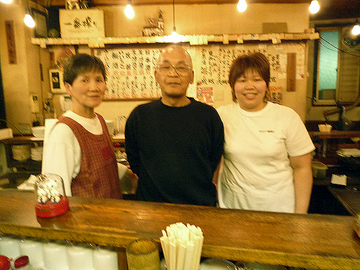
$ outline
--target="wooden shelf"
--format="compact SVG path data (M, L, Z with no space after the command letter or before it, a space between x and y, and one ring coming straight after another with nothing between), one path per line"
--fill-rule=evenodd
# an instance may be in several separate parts
M330 132L317 132L319 131L313 132L309 132L310 137L313 138L318 137L316 138L323 139L334 139L349 138L353 138L360 137L360 131L341 131L333 130Z
M264 42L270 41L274 44L280 43L283 41L289 41L310 40L319 39L319 33L271 33L269 34L244 34L230 35L226 34L222 35L188 35L182 36L181 42L190 43L190 45L206 45L213 42L218 43L228 44L231 42L236 42L240 44L253 41ZM173 43L172 36L157 36L155 37L116 37L94 38L32 38L31 41L33 45L38 45L42 48L49 46L76 45L85 45L91 48L103 48L107 45L126 44L152 44Z
M8 144L29 144L43 142L44 138L40 138L29 135L25 135L27 136L16 136L14 137L1 140L3 143Z

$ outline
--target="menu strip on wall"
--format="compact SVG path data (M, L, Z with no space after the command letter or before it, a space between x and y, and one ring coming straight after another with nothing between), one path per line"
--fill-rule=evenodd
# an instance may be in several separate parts
M287 91L291 92L296 90L296 53L287 53L287 69L286 67L287 75Z
M13 20L6 20L5 23L6 32L7 44L8 50L9 64L17 64L16 48L15 43L14 24Z
M189 85L187 95L203 101L209 104L213 103L215 94L224 91L230 91L230 87L228 83L229 72L231 64L239 55L246 54L253 52L261 52L268 58L270 65L270 85L272 90L271 95L273 102L280 103L281 99L281 89L285 89L295 91L296 81L305 77L305 42L292 42L290 43L272 44L268 43L246 44L237 44L199 45L195 46L187 45L182 45L188 51L192 58L194 71L195 75L193 84ZM157 99L161 97L161 92L155 81L154 74L157 60L163 48L163 47L135 47L124 47L104 49L96 49L95 53L105 64L107 71L107 88L105 100L126 100Z

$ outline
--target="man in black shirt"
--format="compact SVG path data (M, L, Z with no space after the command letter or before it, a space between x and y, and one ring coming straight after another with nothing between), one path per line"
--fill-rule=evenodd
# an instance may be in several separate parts
M223 125L217 112L213 107L195 100L186 96L188 86L194 82L194 74L191 57L188 52L178 45L170 45L160 54L155 71L155 78L161 89L162 99L137 106L130 115L127 121L125 131L127 157L133 172L139 176L139 180L136 195L137 199L144 201L164 202L199 205L215 206L217 198L215 186L212 181L213 175L223 153L224 131Z

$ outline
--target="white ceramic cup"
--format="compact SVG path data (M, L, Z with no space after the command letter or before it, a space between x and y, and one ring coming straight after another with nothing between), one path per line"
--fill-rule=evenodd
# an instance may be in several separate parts
M0 254L9 258L15 259L19 257L20 255L20 239L5 236L0 238Z
M45 243L43 246L43 252L45 269L48 270L69 270L68 265L67 252L67 248L65 245L57 243L53 243L49 242L51 243Z
M108 128L109 132L111 136L114 135L114 121L112 120L106 120L106 124Z
M93 258L94 266L94 270L104 270L102 269L111 270L118 270L118 260L117 253L118 252L103 248L96 248L93 253L94 259Z
M25 239L20 241L20 252L22 255L26 255L28 256L32 266L37 269L43 269L44 267L43 247L43 243L41 241L37 241L28 239Z
M93 250L94 249L85 247L79 246L69 246L67 250L69 270L92 270L93 268ZM102 269L106 269L108 268L104 268Z

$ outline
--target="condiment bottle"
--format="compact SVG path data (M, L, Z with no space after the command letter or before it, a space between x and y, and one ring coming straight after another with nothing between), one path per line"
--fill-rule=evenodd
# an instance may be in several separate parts
M65 191L63 181L59 175L46 173L47 174L43 174L37 175L36 188L37 205L35 206L36 212L37 217L48 218L55 217L66 213L69 209L69 201L65 195Z
M18 258L17 258L14 263L14 267L15 269L24 270L33 270L33 268L30 264L29 261L29 257L27 256L22 256Z

